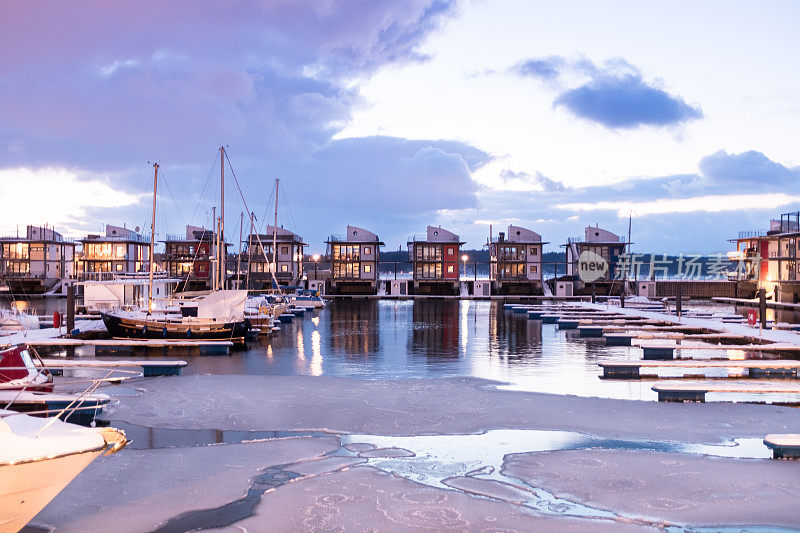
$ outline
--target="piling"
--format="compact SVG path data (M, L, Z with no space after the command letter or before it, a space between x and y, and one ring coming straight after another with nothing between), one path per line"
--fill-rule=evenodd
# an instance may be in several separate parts
M761 328L766 329L767 325L766 306L766 290L762 288L758 290L759 304L759 312Z
M71 336L71 332L75 329L75 285L71 283L67 285L67 309L66 326L67 334Z
M682 287L679 283L676 286L676 315L680 320L682 313Z
M591 285L591 303L595 304L596 302L596 289L594 281Z

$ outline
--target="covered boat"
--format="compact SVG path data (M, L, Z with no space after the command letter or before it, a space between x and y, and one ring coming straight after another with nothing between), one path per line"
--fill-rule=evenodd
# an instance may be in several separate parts
M155 314L142 310L101 313L105 326L112 337L119 338L179 339L228 340L241 343L251 326L250 322L244 315L244 305L247 298L247 290L220 290L198 299L189 300L180 304L180 315L164 313Z
M112 428L87 428L55 419L40 419L0 408L0 533L19 531L55 497L69 483L99 455L117 452L128 443L123 431Z

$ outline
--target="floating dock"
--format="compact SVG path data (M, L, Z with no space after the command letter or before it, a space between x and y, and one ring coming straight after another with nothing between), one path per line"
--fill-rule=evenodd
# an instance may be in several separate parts
M640 368L647 368L690 369L721 368L748 370L748 377L755 378L779 377L784 378L797 377L800 369L800 361L776 360L671 360L665 361L644 360L640 361L602 361L597 363L603 370L603 378L610 379L640 379Z
M180 360L146 360L142 361L134 360L111 360L101 361L90 359L55 359L50 358L41 360L45 366L55 375L62 374L64 369L81 369L85 368L96 369L141 368L143 377L147 377L171 375L180 375L183 367L187 366L187 362Z
M658 400L670 402L705 402L705 395L710 392L719 393L764 394L800 394L800 384L763 382L745 383L735 381L729 382L722 381L720 382L674 383L658 383L652 386L652 390L658 393Z

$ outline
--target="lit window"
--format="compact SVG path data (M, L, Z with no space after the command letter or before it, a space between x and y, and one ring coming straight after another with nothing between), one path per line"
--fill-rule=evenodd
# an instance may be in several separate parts
M123 245L117 245L116 248L116 257L119 258L124 258L125 256L125 246Z
M367 255L371 255L371 247L365 247L364 250L364 254Z
M531 265L530 268L530 272L532 273L536 273L537 271L537 265Z
M121 272L123 269L123 265L121 264L117 264L116 266L116 270L119 272Z
M284 264L282 265L281 266L281 271L284 272L288 272L288 265Z
M447 272L450 273L454 273L454 266L452 265L448 265L447 268Z
M365 265L364 266L364 272L366 273L370 273L371 271L371 265L367 264Z

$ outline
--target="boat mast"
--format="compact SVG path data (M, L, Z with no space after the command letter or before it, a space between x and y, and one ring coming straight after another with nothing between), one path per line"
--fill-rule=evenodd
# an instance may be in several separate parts
M227 252L224 237L224 220L225 214L224 205L225 207L224 196L225 189L224 184L224 161L225 155L224 146L220 146L220 170L221 174L220 195L220 202L221 206L220 215L220 224L219 235L220 247L219 252L220 256L219 265L219 272L220 280L219 285L221 290L225 289L226 266Z
M153 163L154 169L154 180L153 203L151 225L150 255L149 262L150 262L149 275L148 304L148 313L152 313L153 288L154 272L154 255L155 233L156 209L157 185L158 171L159 163Z
M242 243L243 221L243 212L240 212L240 216L239 247L236 264L236 281L237 289L240 289L240 273L242 250Z
M278 290L280 288L277 282L277 236L277 226L278 204L279 183L279 179L276 177L275 202L274 218L273 231L273 259L272 261L273 281L274 279Z
M219 230L218 222L216 215L216 206L212 206L213 243L214 257L211 263L218 263L219 257L218 228ZM217 291L218 271L218 265L215 265L211 278L212 278L212 291Z
M250 212L250 231L248 237L248 257L247 266L246 281L245 285L247 290L249 290L249 284L250 274L252 262L252 241L254 221L254 212ZM263 246L262 251L263 253Z

